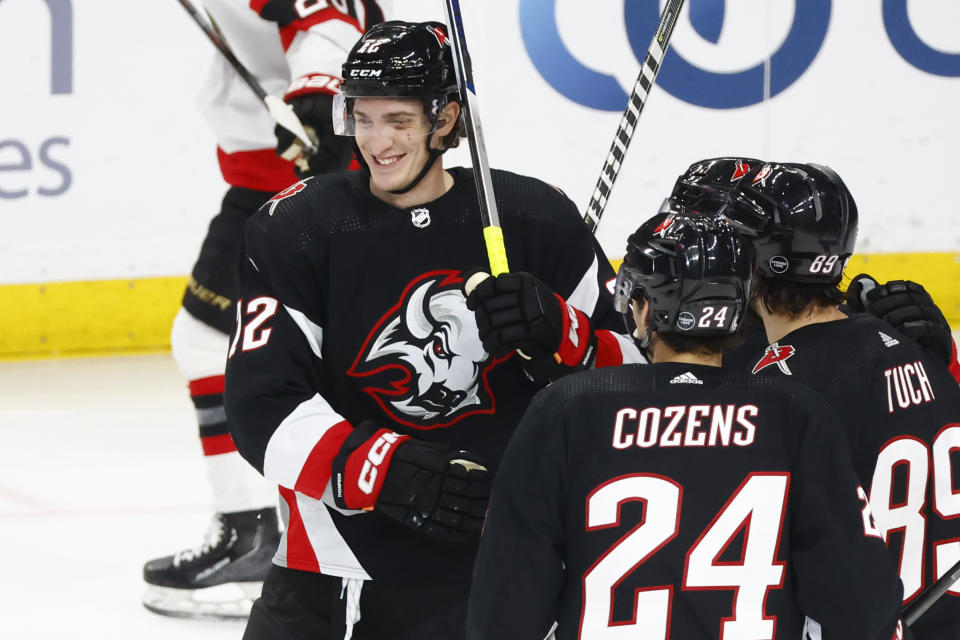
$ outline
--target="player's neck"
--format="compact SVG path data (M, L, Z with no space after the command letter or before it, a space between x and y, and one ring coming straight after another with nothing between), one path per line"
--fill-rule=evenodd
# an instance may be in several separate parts
M803 313L797 316L769 313L761 303L756 303L755 308L758 314L762 318L767 338L770 344L777 342L796 330L809 325L847 319L846 315L835 306L811 306Z
M454 185L454 178L442 167L442 160L438 159L415 187L406 193L396 194L376 188L371 179L370 186L370 191L377 198L398 209L407 209L436 200L446 193Z
M672 349L662 341L654 337L647 349L647 351L651 358L651 363L663 363L668 362L701 365L720 367L722 363L722 354L708 354L697 352L679 352Z

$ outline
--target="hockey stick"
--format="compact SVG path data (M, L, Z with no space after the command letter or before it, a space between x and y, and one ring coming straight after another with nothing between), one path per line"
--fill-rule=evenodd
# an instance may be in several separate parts
M475 177L484 237L492 275L496 276L509 270L499 218L477 105L471 63L464 35L459 0L445 0L446 18L452 41L456 74Z
M636 82L629 98L584 217L585 224L595 233L624 159L646 100L658 74L684 0L667 0L656 31L649 47Z
M904 608L901 617L905 625L910 626L938 600L960 577L960 561L958 561L942 576L923 591L918 598Z
M317 146L293 110L292 106L286 103L279 97L267 94L258 81L237 58L229 46L215 29L200 14L194 5L188 0L179 0L180 4L190 15L228 62L237 72L244 81L265 104L275 122L298 138L307 156L312 155L318 151Z

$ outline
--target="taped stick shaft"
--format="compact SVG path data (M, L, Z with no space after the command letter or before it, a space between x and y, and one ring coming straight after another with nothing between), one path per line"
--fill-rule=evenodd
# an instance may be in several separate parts
M190 0L178 0L181 5L238 74L244 82L264 103L274 120L282 127L288 130L300 140L307 155L311 155L317 151L316 145L304 128L301 122L291 107L280 98L268 94L256 78L235 55L230 47L217 30L207 22Z
M669 0L664 8L656 31L649 47L636 82L633 88L584 216L585 224L595 233L621 168L647 98L659 72L684 0Z
M228 62L237 72L248 86L256 93L261 100L265 100L268 95L258 81L236 57L232 50L218 33L209 25L190 0L178 0L179 2Z
M464 35L462 17L458 0L445 0L446 15L454 56L454 63L473 166L481 217L484 228L484 235L492 275L498 275L509 270L499 217L477 104L471 63Z

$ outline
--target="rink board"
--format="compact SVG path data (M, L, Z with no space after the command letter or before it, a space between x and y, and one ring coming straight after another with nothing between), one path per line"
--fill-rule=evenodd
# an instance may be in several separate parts
M0 360L81 356L160 351L169 349L169 331L183 295L186 276L50 283L0 286L0 308L17 312L0 314ZM846 271L850 277L866 271L881 281L893 279L910 279L924 283L955 329L960 328L960 292L955 284L960 281L960 253L925 253L921 254L880 254L853 256Z

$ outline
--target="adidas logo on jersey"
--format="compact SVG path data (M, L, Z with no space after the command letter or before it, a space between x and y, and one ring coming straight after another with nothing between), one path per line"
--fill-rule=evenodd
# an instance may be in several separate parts
M896 339L882 332L878 332L886 347L890 348L899 344L899 340Z
M703 381L699 379L693 374L690 372L686 372L673 378L670 382L670 384L703 384Z

